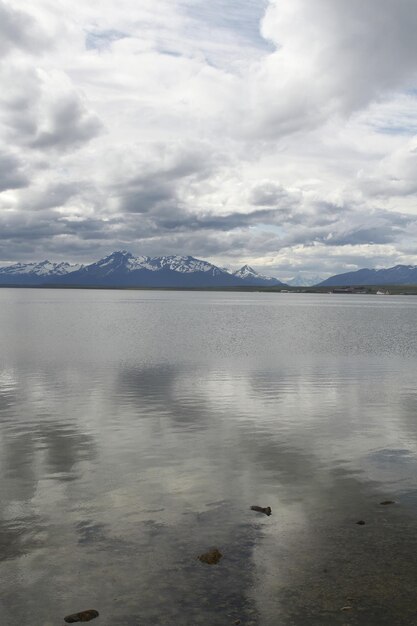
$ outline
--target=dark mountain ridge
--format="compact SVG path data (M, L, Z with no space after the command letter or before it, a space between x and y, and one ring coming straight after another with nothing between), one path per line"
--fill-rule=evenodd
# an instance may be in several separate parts
M321 287L366 286L374 285L376 286L391 285L413 285L417 284L417 266L405 265L398 265L391 268L377 270L364 268L354 272L345 273L333 276L315 286Z

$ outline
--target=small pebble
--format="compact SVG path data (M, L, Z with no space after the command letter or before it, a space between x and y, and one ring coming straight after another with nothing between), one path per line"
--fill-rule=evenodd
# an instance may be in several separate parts
M200 561L210 565L215 564L219 562L223 555L222 554L217 548L213 548L207 552L197 557Z
M254 505L256 506L250 506L251 510L263 513L268 516L270 516L272 511L270 506L266 507L262 507L258 506Z
M66 616L63 620L67 623L87 622L98 617L99 615L98 611L90 609L88 610Z

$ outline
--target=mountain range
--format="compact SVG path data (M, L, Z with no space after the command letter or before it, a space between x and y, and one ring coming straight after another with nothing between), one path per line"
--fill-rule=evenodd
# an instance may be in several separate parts
M354 272L345 273L333 276L321 282L316 286L323 287L362 286L369 285L379 286L388 285L417 285L417 266L407 265L398 265L391 268L378 270L365 268Z
M285 283L278 279L260 274L247 265L234 272L217 266L209 262L189 256L134 256L129 251L116 251L94 263L85 265L62 262L56 263L45 260L40 262L22 263L0 266L0 285L33 286L50 285L65 286L100 287L197 288L214 287L263 287L274 286L283 287L301 285L307 287L314 283L316 287L334 287L376 285L417 285L417 266L401 265L386 269L366 269L335 275L321 282L318 276L307 281L300 273Z
M143 287L184 288L258 286L286 286L277 279L260 274L246 264L235 273L205 261L189 256L166 256L154 257L142 256L136 257L124 250L115 252L97 262L86 265L76 265L65 262L54 263L47 260L37 263L20 263L0 267L0 285L25 285L29 286L44 285L115 287Z

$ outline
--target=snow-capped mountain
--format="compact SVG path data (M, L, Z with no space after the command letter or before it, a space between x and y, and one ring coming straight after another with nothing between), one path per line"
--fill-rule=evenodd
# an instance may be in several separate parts
M63 275L80 269L83 266L79 264L71 264L66 262L56 263L45 260L37 263L20 263L4 266L0 266L0 274L9 275L15 275L28 274L40 276L57 275Z
M0 284L18 284L37 285L42 284L117 287L168 287L175 288L188 287L193 288L208 287L267 286L283 284L276 279L259 274L249 266L245 266L236 272L232 272L206 261L189 256L172 255L156 257L141 256L135 257L129 251L121 250L88 265L72 265L68 263L52 263L47 261L0 267Z
M266 276L258 273L253 268L248 265L245 265L241 268L233 273L234 276L241 279L249 284L253 284L257 281L262 281L262 284L269 285L282 285L282 282L275 278Z
M79 264L72 264L65 262L56 263L45 260L40 262L24 263L18 263L10 265L6 265L0 266L0 284L18 284L27 282L30 278L30 284L41 284L48 278L55 278L61 276L67 275L73 272L80 270L83 266Z
M95 263L85 266L78 271L64 277L60 282L67 284L109 286L175 287L236 286L236 278L230 273L208 262L189 256L172 256L151 257L143 256L135 257L128 251L117 251Z

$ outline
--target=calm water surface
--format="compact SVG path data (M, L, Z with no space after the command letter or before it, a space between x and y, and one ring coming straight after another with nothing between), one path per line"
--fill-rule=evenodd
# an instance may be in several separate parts
M12 626L59 626L66 614L93 607L101 613L96 626L227 626L240 619L242 626L417 624L417 298L402 297L266 294L0 289L0 622ZM225 555L218 565L208 566L195 557L215 545ZM272 507L271 518L249 511L253 504ZM387 499L397 501L392 507L378 504Z

